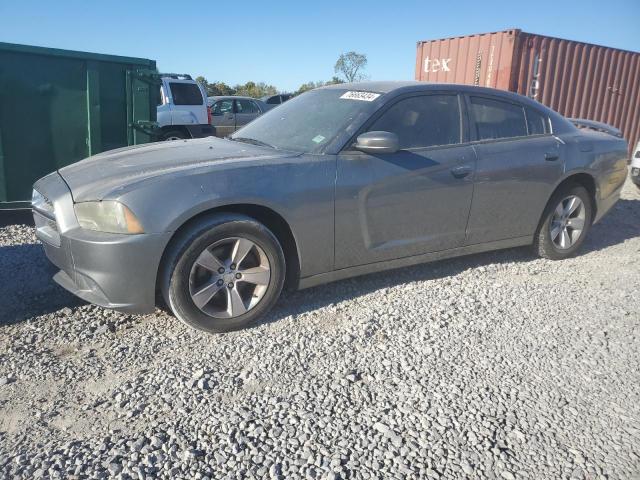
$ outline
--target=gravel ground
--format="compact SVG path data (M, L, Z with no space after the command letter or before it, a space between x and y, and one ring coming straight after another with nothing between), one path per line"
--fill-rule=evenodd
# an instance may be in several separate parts
M514 249L462 258L349 280L305 291L286 294L266 321L255 328L223 335L209 335L191 330L161 311L149 316L130 316L81 303L51 282L50 269L30 227L0 228L0 478L376 478L621 479L640 478L640 192L628 182L622 200L600 224L594 227L580 257L560 262L535 259L527 249Z

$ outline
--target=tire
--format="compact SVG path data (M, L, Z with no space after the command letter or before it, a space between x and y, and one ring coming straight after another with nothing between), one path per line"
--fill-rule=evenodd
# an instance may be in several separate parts
M262 224L247 216L232 214L220 214L201 219L172 242L165 257L161 288L164 299L175 316L190 327L210 333L220 333L244 328L254 323L271 309L279 297L285 280L286 266L282 248L273 233ZM232 259L241 257L236 266ZM214 291L212 297L206 302L207 297Z
M556 191L549 201L545 209L534 239L534 251L541 257L553 260L561 260L575 255L583 243L590 229L593 218L593 207L592 200L588 192L583 186L576 184L570 184ZM570 203L572 198L578 198L582 204L566 217L567 211L577 203ZM582 229L573 228L579 226L582 215ZM563 215L558 214L562 211Z
M162 134L161 139L163 141L171 141L185 139L190 138L185 135L185 133L179 130L172 130L174 131L169 131Z

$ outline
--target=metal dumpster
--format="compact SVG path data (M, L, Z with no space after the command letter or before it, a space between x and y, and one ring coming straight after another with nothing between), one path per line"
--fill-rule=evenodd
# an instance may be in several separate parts
M57 169L91 155L107 150L152 141L151 129L156 119L156 110L159 94L156 65L154 60L0 43L0 209L28 207L33 181Z

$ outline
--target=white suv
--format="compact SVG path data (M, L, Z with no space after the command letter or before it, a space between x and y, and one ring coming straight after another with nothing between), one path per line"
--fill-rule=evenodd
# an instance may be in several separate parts
M214 135L215 131L211 124L211 117L207 102L207 97L201 86L188 75L163 75L161 79L160 98L157 110L157 119L160 129L158 136L160 140L173 140L202 137Z
M640 189L640 140L636 146L635 150L631 159L631 179Z

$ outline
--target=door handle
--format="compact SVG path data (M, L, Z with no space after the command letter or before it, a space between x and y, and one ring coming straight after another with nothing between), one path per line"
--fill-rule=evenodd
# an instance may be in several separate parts
M559 154L555 153L547 152L544 157L546 161L554 161L559 159Z
M469 175L472 171L472 170L471 166L467 165L461 165L463 166L458 166L451 169L451 171L452 175L456 178L461 179Z

